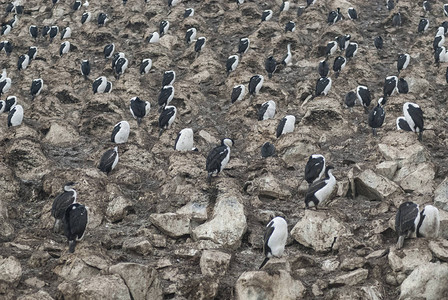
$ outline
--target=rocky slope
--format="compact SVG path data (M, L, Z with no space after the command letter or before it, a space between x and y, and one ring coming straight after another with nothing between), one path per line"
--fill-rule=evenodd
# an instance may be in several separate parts
M291 10L279 14L280 1L247 1L238 8L234 1L183 1L170 10L165 1L130 0L124 7L120 1L95 1L75 12L71 10L72 3L58 3L53 9L50 1L27 0L17 27L4 37L15 45L10 58L1 52L0 61L14 84L6 96L16 95L25 112L22 126L7 128L6 114L0 115L0 297L7 299L382 299L447 298L448 263L448 173L445 65L433 65L432 42L438 25L444 21L441 3L433 3L428 33L417 35L417 28L422 9L416 1L400 0L394 11L402 13L403 27L394 28L391 24L392 15L381 1L318 0L298 18L296 12L301 2L291 1ZM374 102L381 96L385 76L396 75L396 56L404 51L411 55L411 65L400 74L410 84L410 94L393 95L386 106L386 120L377 137L373 137L362 108L357 105L352 112L343 107L343 96L361 84L373 90ZM90 221L87 234L73 255L68 253L66 238L52 232L51 204L65 182L76 180L79 201L89 207ZM394 218L397 207L407 199L422 205L435 202L441 213L441 237L435 240L423 239L406 240L404 250L395 250ZM360 47L357 55L334 81L329 95L302 104L314 89L318 65L327 42L342 34L350 34ZM304 166L310 154L321 153L335 168L338 187L329 206L318 211L304 209ZM232 86L247 83L254 74L265 74L264 61L270 55L281 61L288 43L292 44L293 65L279 68L254 98L230 104ZM261 272L263 229L273 216L285 216L290 232L284 258L274 259ZM173 104L179 109L174 125L158 139L157 102L163 72L172 68L177 72ZM119 147L120 160L116 169L108 176L96 169L102 152L113 147L109 139L113 126L122 119L131 122L130 142ZM205 161L208 151L226 136L235 140L227 169L209 185L206 180ZM407 101L419 103L424 112L426 130L422 144L413 133L395 131L395 121ZM41 29L45 25L71 26L70 53L59 57L60 38L32 40L27 31L32 23ZM112 42L130 61L128 69L119 80L114 79L110 60L103 59L103 46ZM172 149L178 130L192 127L199 152L179 153ZM129 112L129 101L134 95L151 102L153 108L139 128ZM241 37L249 37L252 44L235 71L226 77L225 60L236 51ZM352 5L361 17L356 22L345 19L329 27L325 22L329 11L341 6L343 13ZM200 57L184 41L185 31L193 26L208 39ZM295 114L297 121L295 132L275 139L275 128L285 114ZM275 120L257 121L258 105L272 98L278 104ZM39 55L25 71L17 72L17 58L35 44ZM161 20L169 20L172 26L158 44L145 44L144 39L157 29ZM92 80L103 75L113 82L112 94L92 94ZM260 156L260 147L266 140L275 143L278 155L264 160ZM44 79L44 91L32 102L29 94L32 78ZM93 72L87 82L80 74L80 59L90 59ZM139 75L139 64L144 57L153 59L153 68L148 75ZM94 20L103 11L111 18L105 27L98 27ZM274 9L274 18L259 25L262 10ZM376 51L372 40L380 34L385 40L384 50ZM81 14L86 11L92 12L92 22L81 25ZM284 33L284 25L291 20L296 22L296 31ZM195 15L184 20L183 13L186 7L195 7ZM4 23L13 16L2 16Z

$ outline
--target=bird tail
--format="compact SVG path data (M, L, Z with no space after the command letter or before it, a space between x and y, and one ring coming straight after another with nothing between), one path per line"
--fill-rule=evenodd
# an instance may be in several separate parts
M270 258L266 257L260 266L259 269L263 268L267 262L268 262Z
M69 243L69 253L74 253L76 245L76 240L70 240Z
M420 131L419 134L418 139L421 143L422 141L422 133L424 132Z
M399 236L398 240L397 245L396 244L397 249L401 249L403 247L404 241L404 236Z
M60 221L59 219L55 219L53 230L54 233L58 233L60 228Z

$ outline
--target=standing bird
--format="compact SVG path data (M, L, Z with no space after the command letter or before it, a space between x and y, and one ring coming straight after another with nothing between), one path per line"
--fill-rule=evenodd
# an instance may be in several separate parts
M76 203L77 197L77 192L73 187L78 183L72 182L67 182L63 188L63 193L59 194L54 200L52 205L51 214L55 219L53 230L56 233L60 231L61 227L61 221L63 220L66 210L71 204Z
M24 54L20 56L18 60L17 67L19 71L21 70L25 70L29 64L30 60L30 57L26 54Z
M168 6L169 8L174 7L182 1L180 0L168 0Z
M347 47L345 52L345 56L347 60L354 57L357 53L358 49L358 44L353 42L351 42Z
M342 19L342 15L340 11L340 7L339 9L338 7L336 11L330 11L328 15L327 21L331 26L331 24L335 24L338 21Z
M258 120L260 121L264 120L271 119L274 117L276 110L276 103L272 100L271 100L264 102L261 106L259 111L258 112Z
M49 34L51 27L49 26L43 26L42 31L42 37L44 37Z
M277 67L277 63L273 56L270 56L266 59L265 64L265 70L266 70L268 74L268 78L272 78L273 73L275 72Z
M128 122L126 121L121 121L114 126L111 136L111 142L114 143L119 144L126 143L128 139L130 132L130 126Z
M7 117L8 127L10 127L18 126L22 123L23 119L23 107L20 105L16 105L9 111L8 118Z
M332 85L332 81L331 78L327 77L322 77L317 80L315 90L315 94L313 98L322 95L326 95L328 94L330 90Z
M111 66L115 74L116 70L115 70L118 60L121 58L125 58L125 54L122 52L118 52L113 55L112 62Z
M340 51L344 51L350 43L351 35L347 34L347 35L338 36L336 37L336 41L339 47Z
M10 90L12 81L11 80L10 78L6 77L0 80L0 97L3 94L7 93Z
M331 41L327 43L325 51L325 54L327 57L332 55L336 52L338 45L337 41Z
M162 88L159 94L158 98L159 112L161 112L172 100L173 99L175 90L173 86L169 85L162 87Z
M373 135L375 136L377 135L376 128L380 128L383 125L385 117L385 112L382 106L386 103L383 102L385 98L380 98L376 107L371 110L368 116L368 124L372 129Z
M363 106L367 114L368 110L369 105L370 107L371 99L371 93L367 86L359 86L357 87L356 92L359 103Z
M128 64L128 59L124 57L120 57L117 61L115 65L114 71L115 70L116 77L118 80L123 73L124 73L127 68Z
M286 115L280 122L277 127L276 132L276 138L278 138L282 135L288 133L290 133L294 131L295 123L296 119L295 116L291 115Z
M159 33L158 32L154 32L148 36L147 41L149 43L158 43L160 39Z
M383 48L383 38L380 36L376 37L374 40L374 44L377 49L380 50Z
M230 157L230 147L234 146L234 141L229 138L225 138L221 140L221 145L214 148L210 151L207 157L206 162L206 171L209 173L207 178L210 183L213 174L219 174L225 167L229 161Z
M61 45L59 50L59 54L62 58L62 55L68 53L70 49L70 42L68 41L64 41Z
M112 149L107 150L102 156L98 167L100 170L108 175L116 166L118 162L119 158L118 151L118 146L117 146Z
M318 154L314 154L309 157L309 158L305 167L305 175L304 177L308 184L311 184L321 179L325 172L325 159L323 155Z
M240 101L244 98L245 94L245 86L243 85L238 85L233 87L231 95L231 103L233 103L237 101Z
M98 22L97 22L99 27L104 26L105 26L108 20L108 18L107 14L104 13L100 13L98 16Z
M393 10L395 7L395 5L394 0L387 0L386 2L386 6L389 11Z
M85 206L78 203L74 203L69 206L65 212L64 219L64 233L68 240L69 244L69 252L74 253L77 241L79 241L84 237L85 231L87 227L88 221L88 212Z
M194 16L194 14L195 10L192 8L189 8L185 9L185 11L183 17L185 18Z
M398 13L394 13L392 20L392 25L396 27L398 27L402 25L402 21L400 12L396 12Z
M423 9L426 13L427 12L431 11L431 5L429 1L423 1L423 5L422 5L423 7Z
M32 38L37 39L38 35L38 27L34 25L31 25L29 28L29 33Z
M82 1L78 0L76 0L73 5L72 8L75 12L76 11L80 9L82 5Z
M6 100L3 102L5 102L5 106L3 110L3 112L7 113L11 111L17 104L17 97L13 96L8 96Z
M417 237L428 237L437 238L439 234L440 224L439 210L435 207L431 205L426 205L420 213L420 218L419 222L417 226Z
M440 62L444 62L447 61L446 58L447 53L445 47L441 46L443 47L439 47L434 51L434 55L435 63L437 66L438 67Z
M403 94L407 94L409 91L408 83L407 82L404 78L399 78L397 85L398 93Z
M190 151L195 150L194 147L193 132L192 128L184 128L179 132L175 141L174 148L175 150L180 151Z
M30 89L30 93L32 97L32 100L40 94L43 88L43 80L40 78L36 79L35 78L32 82L31 88Z
M150 70L152 66L152 60L148 58L147 59L143 59L140 65L140 75L149 73Z
M406 102L403 106L403 113L406 120L411 130L419 134L418 140L422 142L422 136L424 128L423 112L419 106L417 104L409 102Z
M199 56L206 43L206 38L204 37L199 37L195 43L194 49L197 54L197 56Z
M90 62L87 60L82 60L81 65L81 73L87 81L88 78L89 73L90 75Z
M405 238L410 237L416 233L416 229L420 219L419 208L418 204L411 202L405 202L400 205L397 211L395 221L395 230L398 236L397 249L401 249L403 246Z
M444 4L443 7L443 11L445 16L448 16L448 4Z
M287 46L287 53L282 60L282 64L286 66L292 65L291 64L292 57L291 50L291 44L288 43Z
M338 78L339 74L345 66L346 64L346 58L345 58L342 56L337 56L335 60L333 66L333 70L335 73L335 78Z
M425 18L422 18L419 23L418 28L418 33L422 33L428 29L429 25L429 20Z
M314 182L309 186L305 196L305 203L307 209L314 206L317 210L317 206L325 204L329 199L336 185L336 180L332 173L333 168L334 167L330 165L325 167L325 178L321 179Z
M96 78L92 84L92 89L94 94L99 93L104 93L107 85L107 79L105 76L101 76L97 78Z
M288 235L288 231L287 224L284 218L280 217L276 217L268 223L264 236L264 241L263 250L265 258L259 268L260 269L266 264L271 257L281 257L284 251Z
M0 114L3 113L6 105L6 102L4 100L0 100Z
M272 144L268 142L266 142L262 145L261 150L261 154L262 158L266 158L275 155L275 146Z
M262 12L261 21L260 23L265 21L269 21L271 19L273 15L273 11L271 10L265 10Z
M105 46L103 50L104 56L107 59L111 58L113 55L115 50L115 46L113 42L112 44L109 44Z
M70 38L71 36L72 31L70 27L66 27L61 33L61 40Z
M9 57L12 52L13 48L13 46L11 42L7 41L2 41L0 44L0 50L3 49L8 57Z
M165 20L162 20L160 23L159 27L159 31L160 37L161 37L167 33L170 26L170 25L169 21Z
M237 68L239 61L239 56L237 55L233 55L229 56L226 62L226 71L228 77L231 71L232 73Z
M294 32L295 30L295 23L293 21L289 21L285 26L285 32Z
M176 74L174 70L168 70L170 71L165 71L163 75L162 83L162 87L164 86L173 85L175 81L176 77Z
M444 38L445 31L444 27L439 27L433 42L433 49L436 50L437 48L442 47L445 41L445 36Z
M320 76L323 77L327 77L330 71L329 66L326 60L323 60L319 62L318 71Z
M357 11L353 7L349 7L347 11L348 17L352 20L356 20L358 17Z
M257 95L259 92L264 82L264 77L261 75L255 75L251 77L249 83L249 94L252 95Z
M159 131L159 137L162 135L163 131L169 128L176 118L177 110L175 106L165 106L161 113L159 117L158 123Z
M32 46L30 47L29 47L27 55L29 56L30 61L31 63L31 60L35 59L37 54L37 47Z
M8 24L4 25L3 25L1 29L1 35L5 35L9 34L12 29L12 26Z
M197 33L197 32L196 28L191 28L186 31L185 40L187 44L189 44L195 40Z
M150 111L150 104L148 101L144 101L142 100L138 97L133 97L130 101L130 111L132 115L137 121L138 126L140 126L143 117L145 117Z
M280 7L280 12L287 11L289 10L290 6L290 2L288 1L283 1Z
M391 96L394 92L397 87L398 81L398 77L396 76L389 76L385 78L385 81L383 87L383 97L385 98Z
M81 24L85 24L85 23L90 21L91 20L91 16L92 16L90 12L86 12L82 14L81 20Z
M58 35L59 31L59 27L57 26L51 26L50 30L48 34L49 34L50 40L51 41Z
M303 15L305 8L304 6L299 6L297 9L297 17L301 17Z
M347 108L349 108L351 112L352 110L352 109L355 105L355 104L358 99L357 94L353 91L351 91L346 94L344 102Z
M306 8L310 7L309 6L314 4L316 0L307 0L307 2L306 0L307 4Z
M249 48L250 44L250 40L247 38L241 38L239 42L238 48L238 52L237 53L241 55L241 56L247 52Z

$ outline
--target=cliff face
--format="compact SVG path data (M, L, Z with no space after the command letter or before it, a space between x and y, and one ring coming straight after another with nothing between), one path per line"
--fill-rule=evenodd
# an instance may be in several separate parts
M121 1L95 1L75 12L71 4L28 0L16 27L1 39L13 43L12 55L0 54L0 61L13 83L2 99L14 94L25 111L22 125L8 128L6 112L0 117L0 294L7 299L175 299L391 299L422 296L432 300L447 297L448 219L447 179L448 170L445 65L435 66L431 44L437 28L444 20L441 3L433 3L433 11L427 14L431 26L425 34L416 34L422 9L415 1L401 0L390 13L381 1L318 1L297 17L298 2L291 1L291 10L279 13L281 1L246 2L239 6L233 1L184 1L170 9L164 1L130 0L124 7ZM397 75L396 60L399 53L410 53L410 66L399 74L409 82L409 94L394 94L385 106L386 120L374 138L361 105L350 111L343 106L345 94L359 85L367 85L373 94L372 109L381 95L385 76ZM90 207L87 233L72 255L68 253L66 237L52 232L51 205L66 181L77 181L78 202ZM407 239L403 250L395 250L394 218L397 208L404 200L424 205L434 203L440 208L441 226L439 239ZM304 210L304 197L307 185L303 178L306 161L311 154L321 153L334 168L338 184L331 202L320 210ZM357 55L347 63L337 80L331 70L333 85L328 95L305 102L313 91L327 42L346 33L360 46ZM261 272L255 272L263 260L262 248L265 225L275 216L284 216L290 232L284 258L272 259ZM177 107L176 121L159 137L157 102L164 70L176 70L175 95L171 104ZM109 141L114 124L127 119L131 128L128 143L119 146L120 161L108 177L97 169L102 153L115 146ZM235 141L228 167L208 185L205 163L208 152L227 136ZM402 114L402 105L408 101L417 103L423 110L426 130L420 143L415 134L396 130L395 119ZM32 39L27 32L30 25L37 25L40 33L44 25L71 26L71 51L59 57L60 37ZM231 105L230 94L234 85L246 84L254 74L261 74L266 78L259 94ZM128 70L116 80L109 60L103 59L103 47L114 42L117 52L124 52L129 61ZM198 152L183 153L172 150L178 131L191 126ZM136 95L153 106L139 127L129 111L129 100ZM241 57L237 69L226 78L225 65L227 57L237 53L239 38L249 37L250 49ZM279 62L286 53L287 44L291 44L292 65L279 67L270 80L264 68L265 59L271 55ZM184 40L185 32L192 27L208 39L199 57ZM295 132L275 138L276 124L287 114L296 116ZM267 100L275 100L278 109L273 120L257 121L257 109ZM111 94L92 94L92 80L103 75L114 84ZM37 56L26 70L17 71L17 58L32 46L38 46ZM155 45L144 42L151 32L157 31L162 19L171 22L168 32ZM32 101L28 91L34 78L43 78L43 92ZM259 149L267 140L276 146L276 156L262 160ZM331 26L326 23L328 12L340 6L345 18ZM81 59L88 59L93 69L87 81L80 73ZM149 74L139 75L139 65L147 57L154 63ZM392 12L401 12L403 26L392 28ZM96 18L103 11L110 18L104 27L97 27ZM346 15L347 7L355 7L360 18L352 22ZM275 11L272 20L259 24L264 9ZM384 50L377 50L372 42L380 34L384 40ZM81 15L87 11L92 13L92 21L81 25ZM284 33L284 27L291 20L296 23L296 31ZM194 17L182 18L185 8L194 7ZM11 14L2 16L4 23L12 18ZM337 53L328 59L331 68Z

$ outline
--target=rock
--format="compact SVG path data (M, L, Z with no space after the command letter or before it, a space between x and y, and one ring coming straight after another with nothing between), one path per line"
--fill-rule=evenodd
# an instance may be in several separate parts
M396 172L398 167L398 163L394 161L384 161L377 165L376 166L376 170L378 174L383 176L390 180L392 180Z
M288 299L294 300L303 299L306 289L300 281L294 279L284 270L279 270L277 274L271 276L267 273L263 271L251 271L242 273L237 281L235 288L237 300L275 299L290 300Z
M48 171L49 173L48 161L43 153L40 145L33 141L26 139L19 140L16 140L10 144L6 152L7 154L5 158L7 162L13 169L16 176L23 180L40 180Z
M5 237L5 238L10 236L14 233L14 229L12 225L9 222L8 211L6 206L4 204L3 206L3 201L0 200L0 237Z
M146 238L142 237L136 237L134 238L130 238L125 240L122 246L124 250L129 251L135 252L142 255L148 255L152 254L153 250L153 248L149 241Z
M17 300L55 300L45 291L41 290L37 292L32 294L20 296Z
M369 254L364 258L368 259L374 259L379 258L385 255L389 251L386 249L380 249L382 250L378 250L373 252Z
M115 222L120 221L126 216L129 210L132 206L133 205L131 201L127 199L122 196L118 196L108 203L108 205L106 211L106 215L107 219L111 222Z
M355 182L356 188L357 193L366 197L370 200L377 200L381 201L387 198L392 197L402 192L399 186L385 177L378 175L370 169L367 169L354 178Z
M158 275L156 270L150 267L144 265L132 263L119 263L119 264L111 266L108 271L111 274L117 274L122 278L129 289L132 299L153 300L163 299L163 294Z
M0 294L5 292L10 289L14 289L19 283L20 279L22 275L22 268L20 263L18 259L13 256L6 258L2 258L0 255Z
M149 219L153 225L154 225L163 232L171 237L179 237L190 234L190 217L186 215L174 213L166 213L162 214L151 214Z
M99 274L99 270L100 269L88 266L81 258L75 257L73 260L71 259L64 263L66 264L56 266L53 270L57 275L67 280L76 280L82 278L89 278L95 276Z
M208 202L201 201L191 201L184 206L177 210L176 214L181 214L189 216L190 219L194 221L201 222L206 221L208 217L207 209L208 207Z
M365 286L361 288L364 293L367 300L379 300L383 299L383 297L380 291L378 289L380 288L377 286Z
M400 299L420 299L433 300L446 299L448 292L448 264L428 263L419 266L413 270L411 274L402 282L401 286Z
M401 250L396 250L392 248L391 249L388 256L389 263L392 269L396 272L403 272L408 273L420 265L429 263L432 259L432 253L426 246L423 239L417 240L416 238L415 243L410 243L410 240L407 240L408 244L405 243L405 247Z
M402 134L398 131L393 131L388 133L382 141L382 143L378 144L378 149L385 159L387 161L393 161L397 162L399 168L403 166L407 162L416 164L428 161L427 160L428 154L423 145L420 144L412 134Z
M51 255L46 251L38 250L33 252L29 260L28 261L29 266L36 268L44 266L51 257Z
M313 139L303 139L299 136L292 134L282 135L278 140L276 145L277 151L279 155L284 161L288 167L298 167L306 162L309 156L309 153L315 153L318 149Z
M41 280L36 277L31 277L33 278L27 278L29 279L25 280L25 284L27 284L29 286L35 287L39 289L41 289L45 286L45 282Z
M398 182L402 189L406 191L416 191L422 194L432 194L433 190L433 182L435 174L434 166L429 163L421 163L417 165L409 165L407 164L401 167L395 176L394 181Z
M343 275L341 275L333 279L330 279L330 285L348 285L353 286L358 284L362 282L367 279L369 273L367 269L358 269L356 270L351 272Z
M322 263L322 269L327 272L331 272L336 271L340 264L339 261L330 259L326 260L325 259Z
M448 212L444 210L440 209L439 210L440 225L439 232L439 237L441 238L448 239Z
M254 188L258 194L258 198L266 198L283 199L283 200L291 197L290 191L283 185L281 181L274 177L272 173L268 173L256 178L254 182Z
M429 244L429 248L434 255L434 256L443 261L448 261L448 241L445 239L437 239L439 240L430 241Z
M62 125L55 122L50 124L50 128L44 139L44 141L54 145L59 145L76 143L78 141L79 137L79 136L75 129L70 126L67 124Z
M221 276L225 275L231 259L231 255L226 253L215 250L205 250L202 254L200 261L201 272L203 275L214 276L216 275Z
M448 211L448 178L447 176L438 186L434 192L434 203L437 207L446 211Z
M338 249L338 239L342 236L346 235L350 232L341 223L331 216L327 216L325 212L310 210L305 210L305 214L301 220L297 223L291 231L291 235L296 241L305 246L313 248L315 251L324 252L332 249Z
M366 261L365 258L361 257L350 257L352 258L347 258L343 260L340 266L341 269L345 271L350 271L359 268L363 267Z
M203 239L210 240L223 246L236 249L240 246L242 237L247 228L246 217L244 213L244 206L239 201L237 194L224 193L226 194L219 194L217 198L212 219L209 221L199 226L192 231L192 236L194 240L198 240Z

